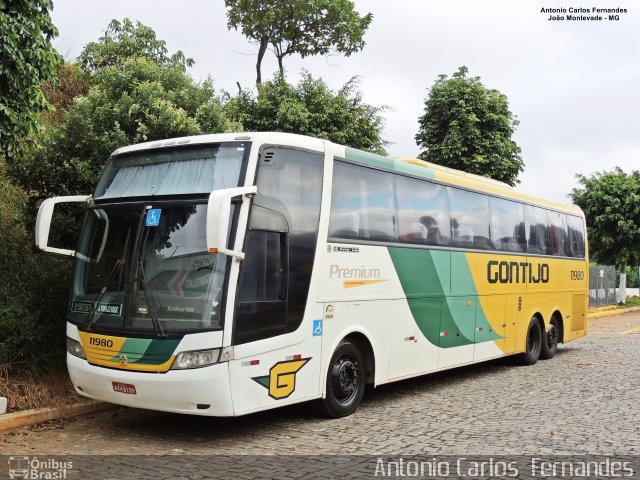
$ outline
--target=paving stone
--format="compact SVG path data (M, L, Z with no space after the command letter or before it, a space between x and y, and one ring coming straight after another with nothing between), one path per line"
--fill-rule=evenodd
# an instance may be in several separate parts
M640 312L591 321L589 336L560 347L556 357L529 367L516 366L512 360L504 359L382 386L367 394L361 408L351 417L335 420L321 419L305 404L237 418L196 417L126 408L71 420L59 429L37 431L24 430L0 436L0 451L7 455L60 454L172 455L157 458L157 471L144 473L150 478L175 477L206 478L212 470L227 477L250 478L269 475L269 468L230 462L223 468L199 459L185 471L185 463L197 457L187 455L271 455L284 454L307 455L500 455L574 455L579 454L638 455L640 443L640 423L638 419L640 364L640 334L623 332L640 326ZM129 464L109 464L107 469L88 470L86 478L119 478L133 466ZM322 471L293 467L278 477L303 478L322 477ZM335 457L327 457L329 467Z

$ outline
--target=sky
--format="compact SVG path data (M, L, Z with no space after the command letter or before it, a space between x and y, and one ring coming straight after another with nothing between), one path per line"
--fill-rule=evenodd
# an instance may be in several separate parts
M508 97L510 109L520 122L513 139L520 145L525 166L515 190L566 203L569 192L577 186L576 173L586 175L619 167L628 172L640 168L640 36L640 5L628 0L354 0L359 13L373 12L374 19L366 34L364 50L349 57L336 55L308 58L290 57L284 60L289 80L296 83L303 68L322 78L335 90L357 75L365 103L387 107L384 137L392 143L387 149L391 156L416 156L420 151L414 139L428 90L440 74L452 75L462 64L468 67L470 76L479 76L486 87L497 89ZM85 44L100 37L111 19L131 18L153 28L172 53L179 49L196 62L189 72L197 81L212 75L217 88L235 92L237 81L244 87L254 86L256 50L238 31L228 31L223 0L112 0L105 2L78 0L54 0L53 20L60 33L53 45L69 60L76 58ZM618 21L585 22L553 21L540 8L570 8L627 8ZM277 69L275 56L268 53L263 64L263 78L269 79Z

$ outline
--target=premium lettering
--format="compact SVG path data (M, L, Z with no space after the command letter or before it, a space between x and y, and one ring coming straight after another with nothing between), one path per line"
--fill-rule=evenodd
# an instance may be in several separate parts
M359 268L342 268L338 265L334 264L330 266L330 278L353 279L380 279L380 269L374 268L366 268L364 265Z

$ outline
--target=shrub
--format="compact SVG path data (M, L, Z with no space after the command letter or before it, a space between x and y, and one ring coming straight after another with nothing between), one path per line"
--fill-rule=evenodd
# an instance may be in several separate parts
M35 251L32 229L25 225L23 207L26 201L26 193L10 183L4 173L4 163L0 158L0 264L2 268L2 279L0 283L0 369L7 371L24 370L35 373L63 366L65 357L65 313L69 289L70 259Z

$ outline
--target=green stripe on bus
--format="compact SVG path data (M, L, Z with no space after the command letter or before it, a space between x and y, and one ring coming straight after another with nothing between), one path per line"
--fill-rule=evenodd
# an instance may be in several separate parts
M180 339L154 339L151 343L143 356L135 363L144 364L161 364L167 361L175 351L176 348L180 341Z
M480 304L472 311L468 308L479 302L471 273L464 253L396 247L387 247L415 322L428 341L437 346L447 348L494 340L502 337L493 332ZM471 297L451 296L451 290L465 293ZM450 278L451 266L456 263L453 285ZM478 334L478 327L482 333ZM467 300L472 302L469 306Z
M404 173L428 179L435 179L435 170L431 168L425 167L367 152L348 147L345 147L345 155L347 160L349 160L371 166L381 168L400 173Z
M121 348L119 352L110 359L113 361L119 361L121 355L126 353L128 362L131 363L136 361L143 356L151 343L152 339L127 338Z
M451 252L452 275L460 292L464 292L468 294L476 297L477 305L475 315L475 331L474 342L478 343L495 340L503 338L493 330L488 320L477 295L475 284L467 259L467 253L459 252ZM456 291L452 284L452 290Z
M395 162L394 169L396 172L409 174L415 176L428 179L435 179L435 171L434 169L405 162L397 160Z
M450 253L446 251L396 247L389 247L388 249L397 272L405 294L408 298L417 297L423 297L427 295L440 295L449 293L450 287L449 271Z
M394 170L394 159L371 153L348 147L345 147L345 153L346 159L352 161L390 170Z

